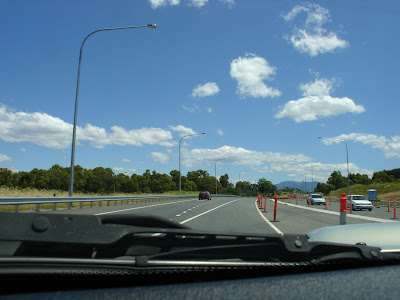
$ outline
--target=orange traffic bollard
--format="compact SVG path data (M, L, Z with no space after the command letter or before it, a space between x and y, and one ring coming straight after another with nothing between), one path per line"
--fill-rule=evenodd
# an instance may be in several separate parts
M339 196L341 196L340 201L340 225L345 225L346 223L347 205L347 194L343 193Z
M274 211L274 221L276 221L277 207L278 196L276 194L275 196Z
M390 209L390 199L386 200L388 201L388 208L387 212L388 212L392 211Z

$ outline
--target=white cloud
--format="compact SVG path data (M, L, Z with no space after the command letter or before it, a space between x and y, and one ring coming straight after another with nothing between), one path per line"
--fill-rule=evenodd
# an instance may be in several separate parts
M179 0L149 0L150 3L152 8L155 9L166 6L171 5L169 6L174 6L179 5L181 1ZM201 8L207 5L209 0L185 0L186 5L198 8ZM233 7L234 3L235 5L235 0L220 0L220 4L221 3L229 8Z
M169 147L173 146L175 144L171 141L172 139L172 135L170 131L158 128L145 128L128 130L124 128L117 126L112 126L111 128L112 132L109 136L109 138L114 145L118 145L125 146L123 145L139 146L143 146L144 144L155 145L159 145ZM104 145L108 142L103 141Z
M332 116L347 113L361 113L365 111L364 107L360 105L356 105L352 99L345 97L340 98L332 97L330 94L333 89L332 84L333 82L326 79L317 79L313 82L299 85L304 97L297 100L292 100L286 103L282 109L274 116L277 118L291 118L297 123L305 121L311 121L320 118Z
M152 151L151 156L153 160L153 161L158 162L162 164L165 164L169 162L169 158L167 154L165 154L158 152L153 152Z
M210 113L214 110L211 108L207 108L207 112Z
M326 145L330 145L336 143L340 143L344 141L351 141L360 143L366 145L370 146L375 149L380 149L384 154L386 158L395 158L400 159L400 136L393 136L389 138L382 136L378 136L373 134L357 133L352 133L348 134L344 134L334 137L321 139Z
M200 8L204 6L208 3L208 0L188 0L188 5Z
M5 105L0 107L0 138L7 142L32 142L38 145L56 149L65 149L70 145L72 136L72 125L67 123L60 119L43 113L38 113L10 112Z
M169 126L170 129L174 131L179 133L181 137L186 136L184 135L196 134L196 133L193 129L186 127L182 125L177 125L179 126Z
M132 160L125 158L123 158L120 160L126 163L130 163L131 161Z
M286 22L288 22L294 26L291 36L286 38L296 49L302 53L307 53L311 56L315 56L329 52L333 52L338 49L342 49L348 46L348 42L339 38L335 32L329 31L322 27L330 20L330 14L328 10L317 4L309 3L305 3L307 4L295 6L288 14L282 16ZM306 13L306 20L301 24L301 28L293 24L297 16L304 12Z
M218 93L219 91L218 85L214 82L209 82L203 85L199 85L195 88L193 89L192 94L193 97L203 97L212 96Z
M220 0L220 2L230 8L232 8L234 6L235 2L235 0Z
M191 106L182 105L182 108L186 111L193 113L196 112L200 112L201 110L201 108L197 105L194 104Z
M184 159L184 165L187 167L191 167L195 165L200 161L208 162L223 158L230 157L229 161L228 159L220 162L222 163L228 163L234 165L244 165L256 169L256 168L266 164L276 163L277 164L299 162L309 161L310 159L306 156L302 154L292 154L268 152L259 152L238 147L234 147L226 145L216 149L191 149L190 151L186 149L182 151Z
M7 161L11 161L12 159L6 155L4 154L0 154L0 163L3 162Z
M28 142L54 149L65 149L71 146L72 135L72 124L67 123L60 119L44 113L38 113L12 112L5 106L0 106L0 138L7 142ZM77 126L77 143L84 141L89 141L93 147L102 148L108 145L119 145L142 146L145 144L171 147L176 144L172 140L172 135L170 131L159 128L145 128L129 130L118 126L111 127L111 132L107 132L106 129L91 125L87 123L84 128Z
M165 6L169 5L174 6L174 5L178 5L180 4L180 0L149 0L150 3L152 8L154 9Z
M136 169L130 169L132 168L127 169L122 167L113 167L112 169L115 171L119 172L117 173L122 173L129 176L129 174L134 173L138 172L137 171Z
M225 133L221 130L219 129L216 131L218 135L219 134L221 136L225 135L223 134Z
M261 97L263 98L280 96L281 92L278 90L270 87L265 84L264 80L271 80L272 76L276 74L276 67L270 66L266 59L252 54L246 54L246 56L235 59L231 62L230 74L233 79L237 80L238 84L237 93L244 98L248 96L256 98Z

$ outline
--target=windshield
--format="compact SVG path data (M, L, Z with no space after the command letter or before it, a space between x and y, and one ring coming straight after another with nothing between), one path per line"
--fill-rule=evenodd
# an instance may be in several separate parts
M0 50L0 208L2 212L86 215L107 219L104 224L116 223L140 227L141 222L151 229L150 236L169 237L161 228L169 228L235 234L265 235L282 236L293 234L304 236L310 232L330 226L398 222L394 215L395 199L400 198L400 135L397 124L400 110L399 60L400 46L400 3L396 1L308 1L180 0L106 1L2 1L0 12L2 35ZM370 199L371 205L340 201L353 194L360 194L354 200ZM33 229L40 231L48 228L41 223ZM151 227L148 216L158 219ZM372 245L380 246L378 234Z

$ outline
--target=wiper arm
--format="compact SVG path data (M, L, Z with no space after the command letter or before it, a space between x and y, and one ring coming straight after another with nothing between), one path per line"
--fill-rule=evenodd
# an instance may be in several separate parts
M400 259L400 255L381 253L379 248L362 245L350 245L312 242L308 243L305 237L294 235L288 235L280 238L272 239L265 242L249 244L239 244L217 246L201 247L175 251L166 253L159 253L154 255L137 258L138 264L145 265L163 265L163 261L168 265L175 265L182 261L212 261L217 262L230 260L239 263L251 262L260 264L265 263L307 263L312 264L354 262L361 261L376 261L388 259Z

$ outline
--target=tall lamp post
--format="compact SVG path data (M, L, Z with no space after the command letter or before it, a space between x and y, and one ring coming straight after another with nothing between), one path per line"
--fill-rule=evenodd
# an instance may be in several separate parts
M239 174L239 183L241 181L240 178L241 173L248 171L250 170L242 170L244 171L240 171ZM242 185L240 185L240 197L241 195L241 189Z
M155 24L151 24L147 25L133 26L121 27L105 28L96 30L87 35L84 39L81 44L79 57L78 70L76 90L75 104L74 117L73 132L72 143L71 158L70 175L69 196L73 196L74 172L75 149L76 137L77 115L78 107L79 89L80 81L80 77L81 61L82 57L83 47L87 39L92 35L98 32L105 31L120 30L124 29L145 28L155 28L158 26Z
M180 140L179 145L179 195L181 195L181 143L184 138L191 136L203 135L207 133L197 133L195 134L191 134L183 136Z
M216 196L217 194L217 183L218 183L216 170L217 162L223 160L225 160L230 158L232 157L228 157L226 158L222 158L215 161L215 171L216 185Z
M344 142L346 146L346 152L347 168L347 192L348 190L347 194L349 195L350 193L350 189L349 172L349 167L348 150L348 145L346 141L344 140L337 140L340 142ZM328 139L330 138L323 137L319 137L317 138L324 139Z

